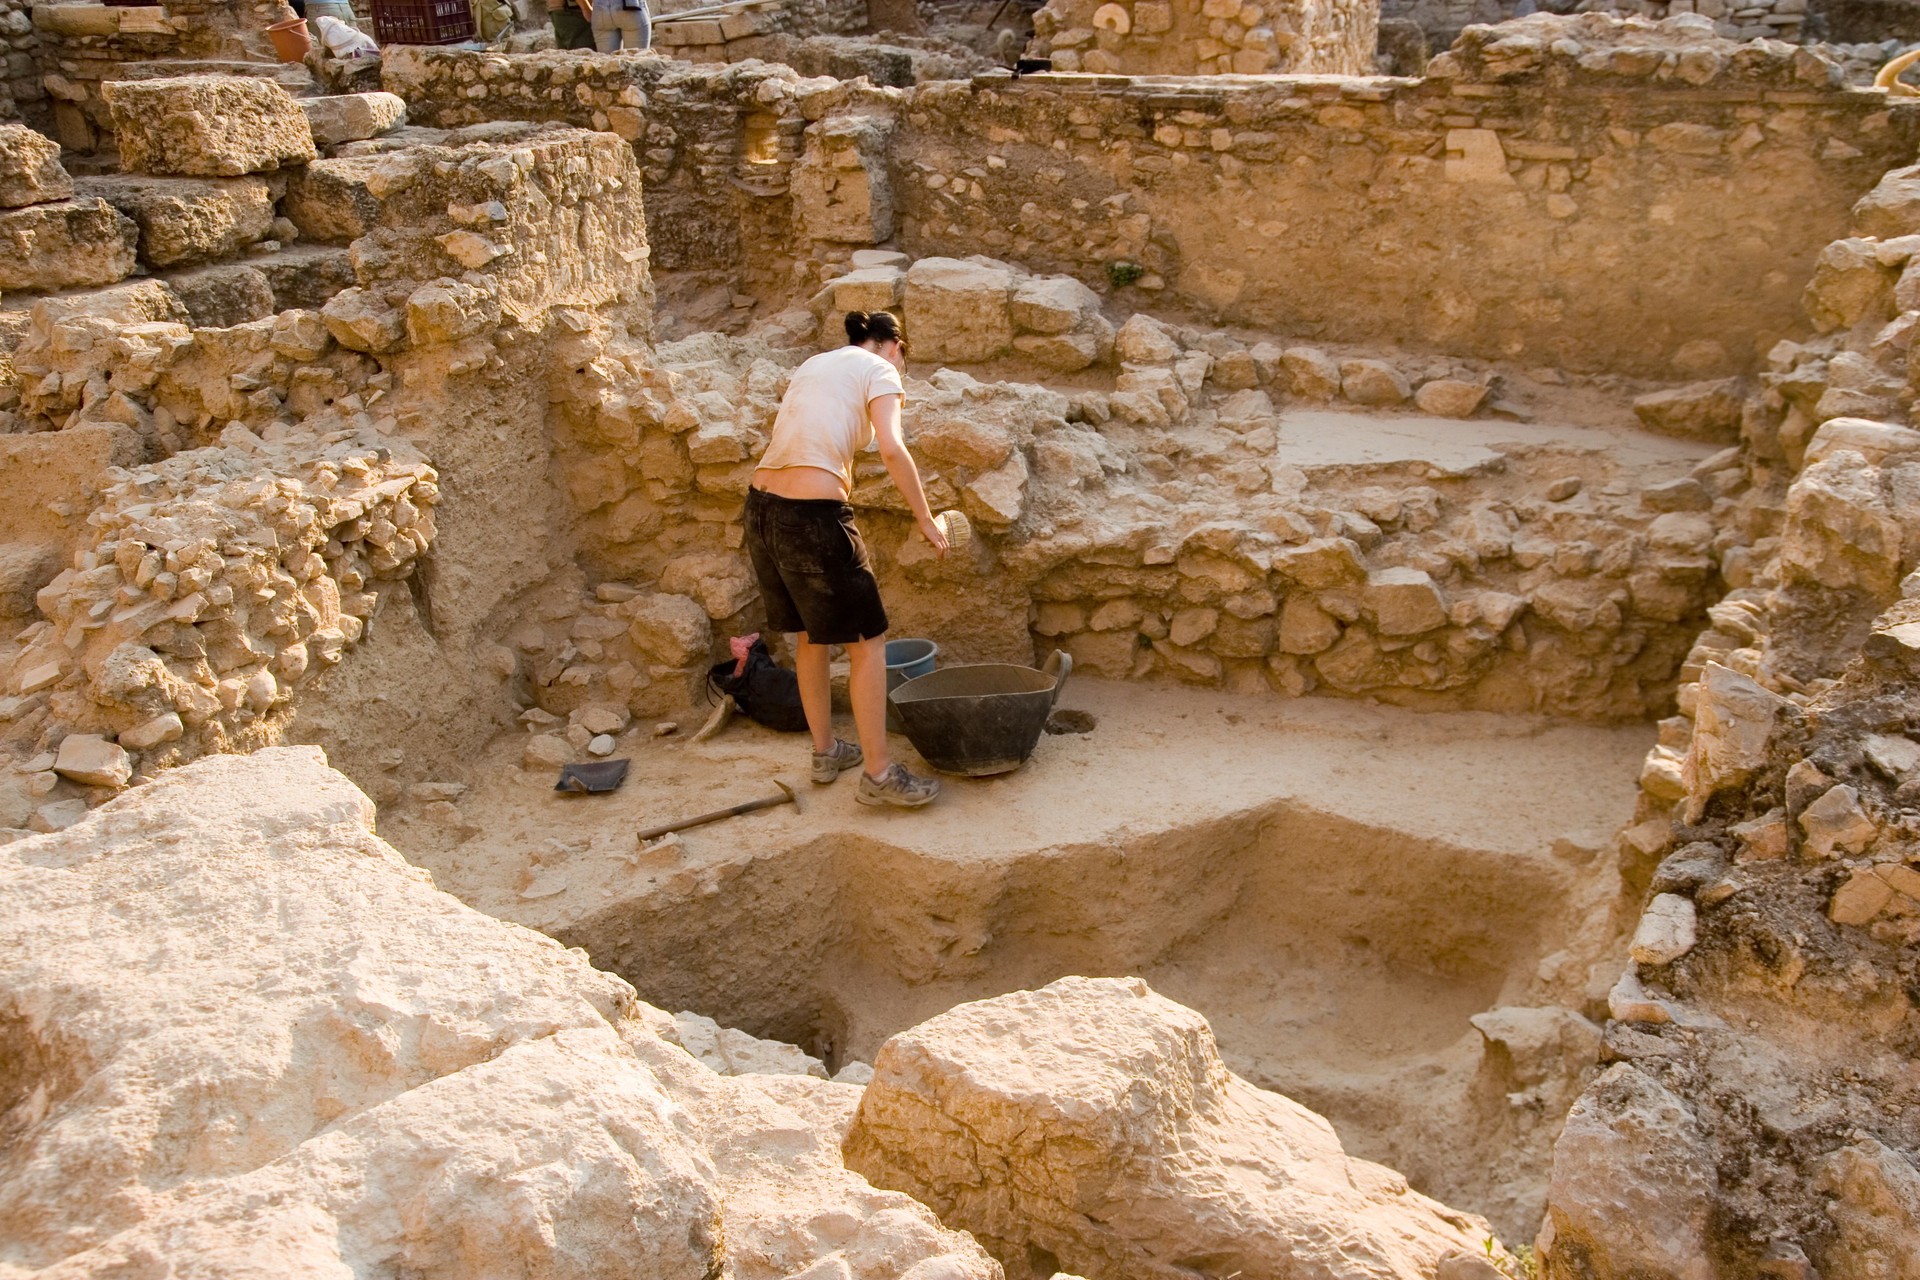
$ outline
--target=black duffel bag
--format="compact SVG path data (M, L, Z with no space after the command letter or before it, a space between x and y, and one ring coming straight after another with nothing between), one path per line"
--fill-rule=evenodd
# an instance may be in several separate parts
M808 729L795 672L776 665L763 640L755 639L747 653L743 669L735 673L742 663L731 659L715 664L710 668L708 687L710 697L731 696L740 712L764 726L783 732L802 732Z

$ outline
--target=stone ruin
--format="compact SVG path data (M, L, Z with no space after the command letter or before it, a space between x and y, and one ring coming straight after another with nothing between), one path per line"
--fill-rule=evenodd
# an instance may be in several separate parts
M256 7L0 4L0 882L0 1274L917 1280L1271 1276L1424 1280L1855 1280L1911 1274L1920 1255L1920 710L1920 422L1909 355L1920 310L1920 103L1863 84L1909 33L1806 2L1506 16L1470 7L1050 1L1016 35L956 5L793 4L662 22L659 55L552 52L536 9L489 47L387 46L376 63L268 64ZM741 549L740 503L792 368L835 338L840 311L885 306L913 338L905 428L934 502L973 521L965 553L934 558L877 461L853 491L899 635L935 638L942 662L1075 660L1062 709L1029 766L889 820L824 787L791 806L641 844L632 833L796 777L796 740L740 723L701 741L707 667L766 621ZM617 754L633 773L610 797L556 795L560 766Z

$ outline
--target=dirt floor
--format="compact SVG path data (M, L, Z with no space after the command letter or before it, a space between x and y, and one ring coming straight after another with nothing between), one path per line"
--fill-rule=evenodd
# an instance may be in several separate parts
M618 747L634 764L623 790L601 798L555 794L552 773L521 768L522 737L497 739L458 800L417 802L382 812L382 833L469 903L581 946L656 1003L801 1044L836 1065L869 1058L885 1036L965 1000L1041 984L1063 974L1137 974L1210 1017L1236 1070L1328 1113L1356 1154L1392 1161L1423 1189L1523 1230L1538 1210L1546 1147L1507 1125L1507 1089L1491 1076L1472 1014L1530 1000L1562 920L1597 872L1652 732L1480 714L1421 714L1350 702L1272 700L1077 679L1060 705L1093 714L1092 732L1045 737L1022 771L990 780L947 779L942 799L924 812L877 812L856 806L851 775L829 788L806 783L806 741L740 723L704 745L636 723ZM798 786L800 802L638 846L640 827L771 793L776 775Z

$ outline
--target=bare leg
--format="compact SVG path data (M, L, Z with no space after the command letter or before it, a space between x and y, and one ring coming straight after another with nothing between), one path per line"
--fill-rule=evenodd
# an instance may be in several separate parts
M795 665L800 696L816 753L825 753L832 748L834 740L831 711L830 646L811 644L805 632L795 633ZM882 665L884 683L884 661Z
M866 776L879 780L890 768L885 720L886 705L885 636L881 635L846 646L850 661L849 693L858 737L864 758Z

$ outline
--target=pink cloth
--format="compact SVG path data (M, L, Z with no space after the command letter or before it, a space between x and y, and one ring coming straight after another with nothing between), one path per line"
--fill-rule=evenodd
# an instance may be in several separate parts
M732 637L729 643L730 651L737 661L733 673L736 678L744 674L749 654L753 645L760 640L759 632L743 636Z

